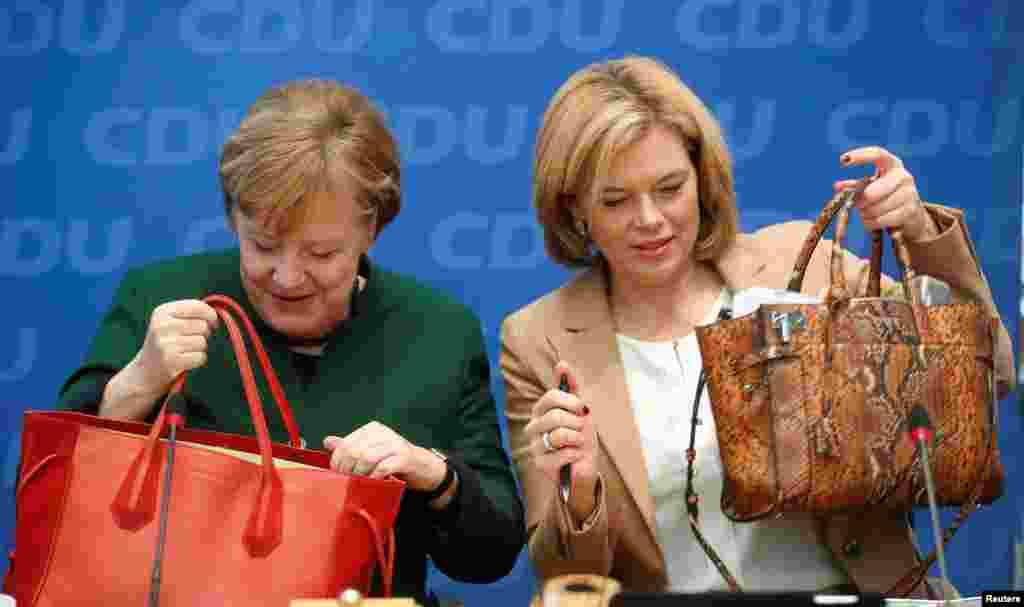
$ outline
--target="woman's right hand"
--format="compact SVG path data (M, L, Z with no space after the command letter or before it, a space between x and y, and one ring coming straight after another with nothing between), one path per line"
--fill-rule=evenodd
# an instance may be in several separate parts
M579 386L569 365L561 360L555 367L555 377L565 377L569 384L569 392L558 389L550 389L534 404L531 421L523 428L529 440L532 457L537 466L557 485L560 479L559 472L562 466L572 464L572 484L568 506L577 524L587 519L596 507L596 492L598 479L597 458L598 445L593 420L590 416L588 406L575 395L579 393Z
M143 345L131 364L135 366L148 387L161 392L166 389L175 378L183 372L197 368L205 364L207 359L207 340L219 322L216 310L204 301L191 299L170 302L159 305L153 310Z
M143 345L132 361L109 382L100 407L100 415L141 420L149 414L155 401L167 390L175 378L183 372L200 367L207 362L207 339L220 322L213 307L203 301L191 299L170 302L159 305L152 312Z

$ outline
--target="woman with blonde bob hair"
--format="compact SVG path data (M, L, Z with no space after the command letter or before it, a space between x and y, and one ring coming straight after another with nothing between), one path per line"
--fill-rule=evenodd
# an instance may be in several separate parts
M590 198L598 195L615 153L639 139L656 124L671 130L685 146L697 170L697 183L702 221L694 254L698 260L713 259L732 242L736 231L737 216L733 187L731 160L718 124L698 97L673 74L648 58L632 58L623 61L621 70L628 69L642 95L630 95L628 90L613 86L614 63L605 70L594 69L577 73L558 91L546 111L537 144L534 171L534 199L544 231L547 251L554 260L570 267L589 266L598 260L590 249L590 242L581 227L585 220L574 215L573 202L579 197Z
M728 589L725 576L697 542L687 522L685 450L691 433L690 411L702 362L693 327L715 320L728 292L752 286L782 288L812 224L802 221L768 226L750 234L738 233L731 161L717 122L697 96L666 66L649 58L629 57L585 67L571 76L555 94L543 118L535 149L534 202L552 260L580 270L568 283L509 316L503 323L501 359L512 450L526 500L529 556L541 578L582 572L614 577L627 589L696 592ZM849 589L884 593L919 560L905 516L884 512L821 519L799 515L735 525L721 512L722 473L713 419L705 392L700 398L694 486L699 494L702 533L746 591ZM841 166L873 165L877 178L855 198L855 205L867 229L900 229L916 269L947 281L954 293L980 301L997 314L958 210L920 202L913 178L898 158L882 148L870 147L846 151L840 159ZM805 277L804 290L813 296L828 283L827 246L819 246ZM996 372L1003 394L1015 379L1006 329ZM850 286L857 293L867 264L847 253ZM559 470L571 463L571 483L562 486ZM856 182L842 178L833 185L838 191ZM932 585L920 585L914 592L933 591Z
M152 420L175 377L189 370L185 394L189 427L250 436L254 433L232 350L213 308L200 299L207 294L227 295L240 303L255 325L288 398L304 443L331 451L331 468L343 473L378 478L395 476L407 484L397 521L393 592L424 605L437 604L426 590L427 557L446 575L465 582L491 582L509 573L524 543L523 514L509 460L502 447L495 403L489 388L490 370L479 321L470 309L412 278L375 265L367 254L381 231L400 212L399 150L379 111L358 91L332 81L304 80L275 87L260 97L222 149L220 176L227 221L239 238L237 247L158 262L127 273L83 363L62 388L60 406L108 417ZM278 442L288 438L282 420L271 415L270 432ZM339 554L310 554L322 567L334 567Z

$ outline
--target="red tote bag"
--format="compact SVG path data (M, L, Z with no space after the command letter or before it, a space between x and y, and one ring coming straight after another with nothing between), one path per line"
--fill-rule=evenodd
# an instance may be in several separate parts
M158 598L162 607L285 605L297 597L335 597L347 587L369 594L374 570L379 568L384 594L389 596L394 556L394 526L404 488L402 481L351 476L330 470L328 452L299 449L299 435L280 384L249 319L233 300L215 294L205 299L218 311L235 349L256 434L256 438L183 428L177 433ZM4 589L24 607L147 605L151 588L167 453L168 404L152 425L67 412L35 411L25 412L20 474L17 488L15 546ZM292 445L272 444L245 344L232 312L243 320L289 432ZM167 399L178 398L186 376L180 376Z

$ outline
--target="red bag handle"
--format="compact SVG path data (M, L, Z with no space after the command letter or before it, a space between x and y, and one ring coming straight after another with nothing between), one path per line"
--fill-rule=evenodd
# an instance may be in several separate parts
M266 380L288 432L290 445L294 448L302 448L300 434L288 401L281 386L280 381L271 363L261 340L252 322L238 303L229 297L223 295L216 294L204 297L203 301L212 306L223 320L229 313L233 313L241 320L255 352ZM170 387L168 398L183 391L187 373L182 373ZM237 343L231 342L238 358L247 357L247 352L243 342L240 348ZM243 382L247 381L243 374Z
M361 508L355 513L366 522L371 534L377 558L377 564L381 571L382 593L385 598L391 598L395 552L395 543L394 530L390 529L387 538L382 537L374 516L365 509Z
M211 295L203 300L214 307L224 324L236 356L260 451L262 471L259 490L249 518L243 540L248 551L254 557L266 556L281 543L283 496L281 479L273 462L272 445L260 395L242 334L232 314L237 314L242 318L292 440L293 446L299 447L298 433L292 413L265 351L251 322L237 303L224 295ZM175 382L146 440L146 444L132 464L111 507L115 520L122 528L133 530L143 527L155 517L157 500L158 474L164 451L156 448L168 422L167 405L171 398L178 397L184 384L185 372Z

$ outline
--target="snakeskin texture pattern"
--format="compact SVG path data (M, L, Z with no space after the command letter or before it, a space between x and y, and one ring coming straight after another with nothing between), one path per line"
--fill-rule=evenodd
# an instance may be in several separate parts
M919 301L884 297L851 297L839 279L843 271L840 260L832 269L834 287L822 305L766 304L751 314L697 328L725 476L721 508L732 520L747 521L787 512L838 513L881 507L904 509L927 503L916 448L908 436L908 413L918 403L930 414L935 438L931 456L938 501L943 505L963 505L978 499L988 503L1002 493L1002 472L995 449L995 416L992 390L993 348L996 325L982 305L968 302L925 307ZM792 274L801 281L806 262L829 222L820 217ZM842 243L850 197L840 207L835 243ZM901 261L909 261L897 234L893 242ZM837 196L822 215L826 215L842 196ZM880 240L871 253L881 257Z

